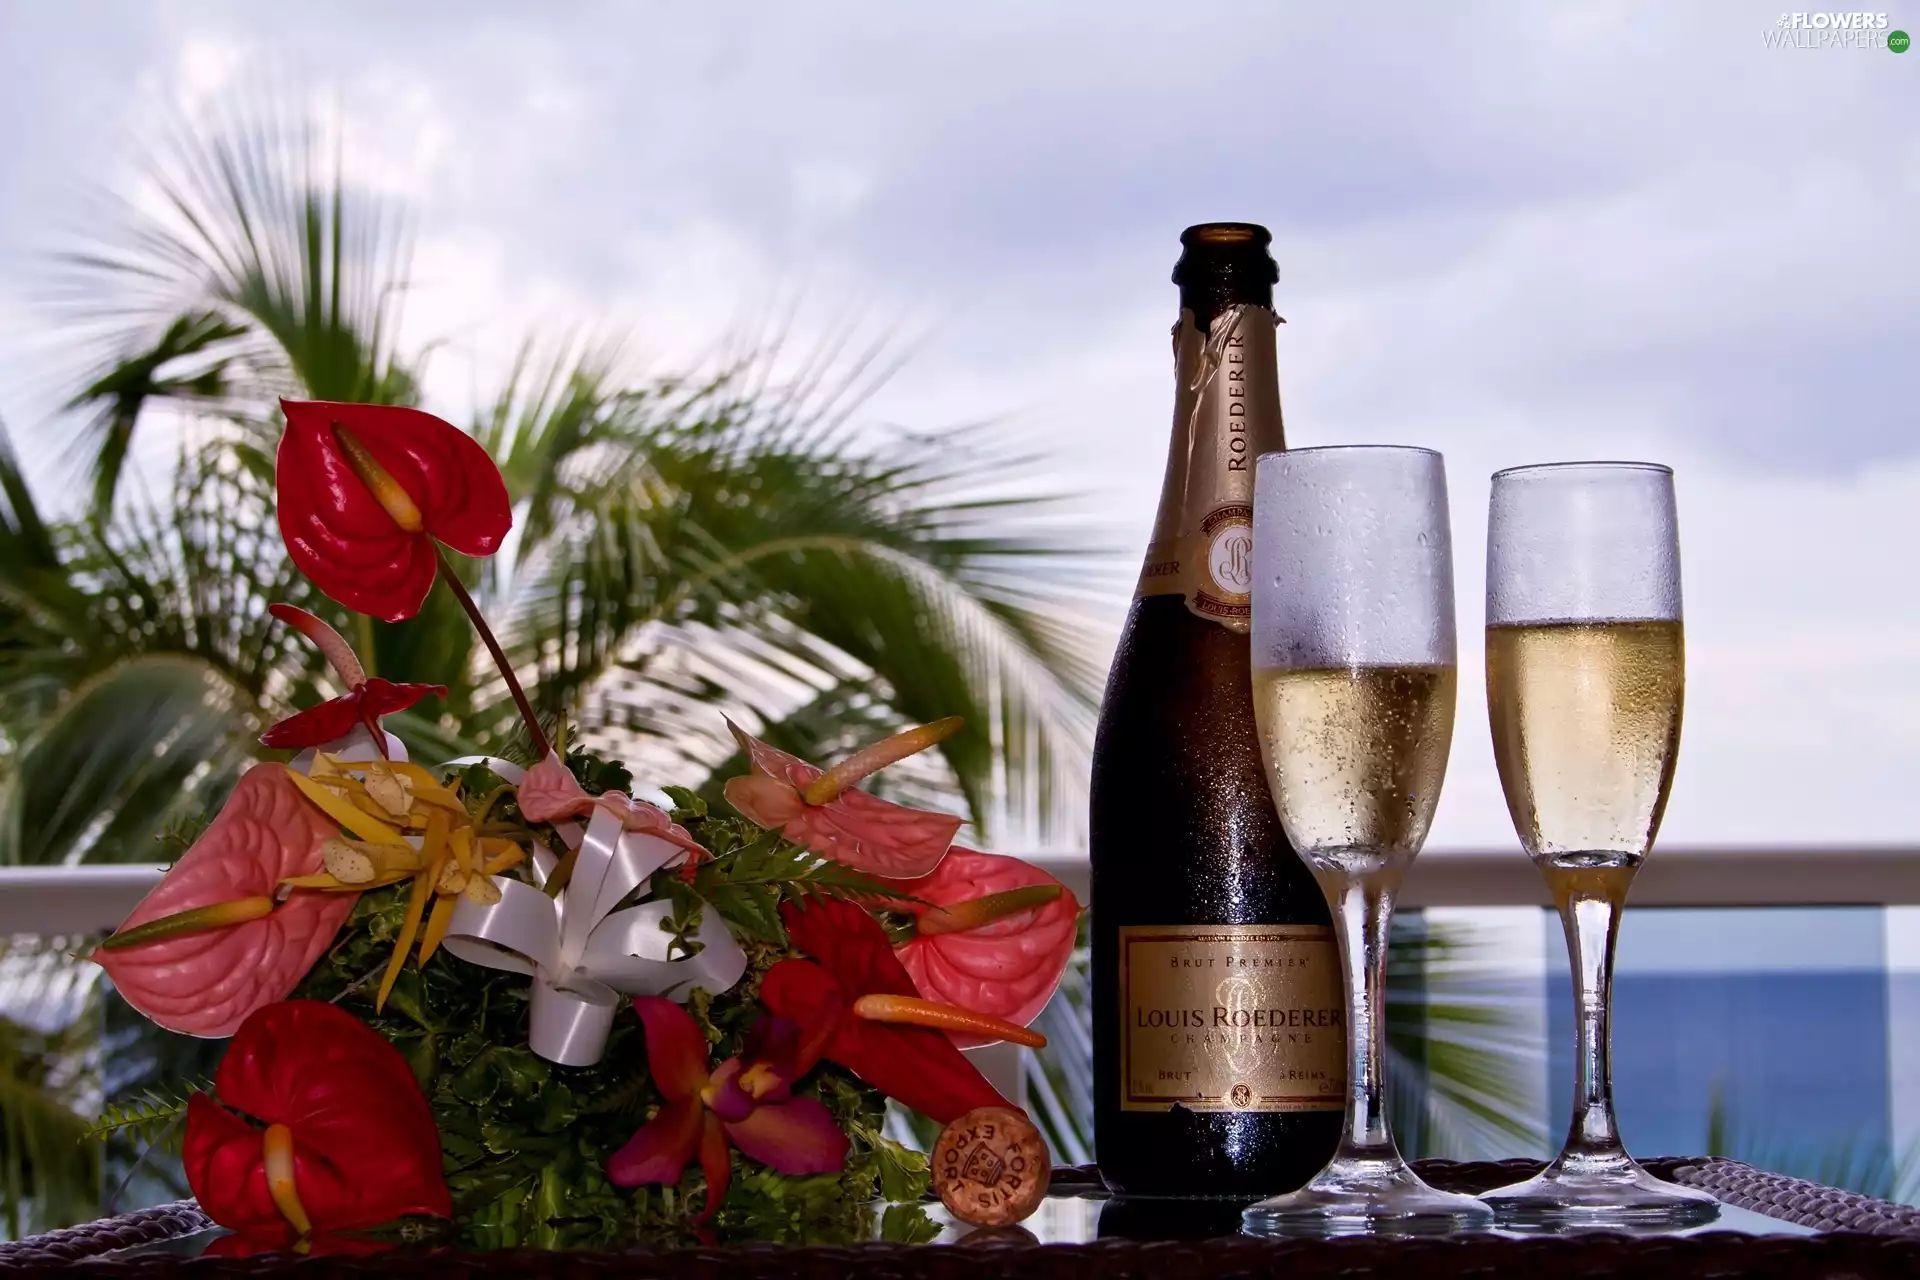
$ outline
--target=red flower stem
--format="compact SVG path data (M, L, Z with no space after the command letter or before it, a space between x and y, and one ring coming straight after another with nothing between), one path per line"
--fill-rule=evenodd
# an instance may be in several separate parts
M377 675L377 652L371 616L361 613L355 613L356 628L360 643L358 653L364 655L363 664L364 674L368 676Z
M434 546L439 566L441 580L445 582L469 617L479 637L492 656L527 727L538 757L544 759L553 752L551 746L513 669L499 643L455 569L449 562L444 549L435 541Z

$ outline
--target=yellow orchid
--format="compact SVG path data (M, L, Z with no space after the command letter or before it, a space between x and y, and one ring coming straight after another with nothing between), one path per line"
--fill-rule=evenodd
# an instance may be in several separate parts
M356 839L332 838L322 848L325 872L283 880L282 888L353 893L412 881L405 921L376 996L376 1008L383 1007L417 938L419 963L425 965L444 939L458 899L463 896L480 905L492 905L501 894L490 878L526 860L527 850L511 840L480 836L456 784L447 788L420 765L385 760L351 761L320 753L308 775L291 774L295 786L311 802Z

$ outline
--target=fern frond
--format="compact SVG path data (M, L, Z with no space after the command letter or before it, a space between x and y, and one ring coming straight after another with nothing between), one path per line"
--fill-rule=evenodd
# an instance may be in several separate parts
M910 904L917 901L881 879L818 855L773 833L747 827L748 836L719 824L700 823L701 838L717 837L722 850L698 868L691 888L672 878L664 886L671 895L689 894L715 909L738 936L783 947L788 943L780 916L780 903L791 900L842 899L866 906Z
M784 896L796 898L832 897L857 901L879 899L912 901L900 894L897 888L874 876L818 855L771 832L763 837L717 857L703 868L715 884L762 885L780 889Z
M189 817L181 816L168 823L154 838L160 849L159 859L169 864L176 862L190 849L211 823L211 816L204 814Z
M211 1090L211 1081L196 1081L172 1088L157 1088L145 1090L124 1101L107 1103L102 1115L86 1130L83 1141L103 1142L116 1135L123 1135L136 1142L151 1142L166 1139L173 1145L169 1131L174 1129L175 1122L183 1117L191 1094Z

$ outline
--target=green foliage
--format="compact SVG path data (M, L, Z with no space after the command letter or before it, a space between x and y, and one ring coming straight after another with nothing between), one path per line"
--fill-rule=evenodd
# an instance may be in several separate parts
M678 807L673 816L716 855L698 867L690 885L676 876L663 878L662 886L675 905L676 920L687 916L701 902L711 904L739 937L783 947L788 941L778 912L782 901L832 897L868 903L901 897L883 881L837 862L824 860L797 845L742 819L709 815L703 802L685 790L676 789Z
M98 1210L98 1149L82 1142L88 1124L75 1108L77 1085L72 1069L77 1045L71 1032L46 1033L0 1018L0 1197L8 1239L90 1217Z
M604 758L583 747L576 746L569 749L565 757L566 768L573 772L585 790L595 795L613 792L631 793L633 785L633 775L623 762Z
M103 1142L114 1136L153 1146L177 1154L188 1102L193 1093L211 1090L211 1082L204 1080L170 1088L146 1088L129 1097L108 1102L100 1115L82 1136L84 1141Z
M1396 915L1388 950L1386 1005L1389 1114L1401 1149L1421 1157L1480 1159L1523 1155L1543 1158L1548 1155L1548 1135L1521 1111L1527 1028L1514 1012L1515 991L1486 976L1480 943L1467 928L1429 922L1421 912Z
M295 996L336 1001L386 1036L404 1054L434 1108L462 1239L478 1247L610 1248L637 1242L686 1243L698 1238L687 1218L704 1203L704 1178L696 1162L676 1187L617 1188L605 1181L604 1164L663 1103L650 1081L642 1031L629 1006L618 1015L602 1062L580 1069L548 1063L527 1048L528 978L470 964L442 950L423 969L409 961L383 1013L373 1010L372 996L405 914L404 886L364 894L337 942ZM824 1102L854 1144L847 1171L839 1175L786 1177L734 1153L730 1190L713 1229L721 1239L789 1240L864 1239L872 1235L875 1198L918 1200L928 1184L924 1158L883 1137L884 1099L841 1069L823 1063L795 1088ZM657 875L653 888L685 904L683 927L696 925L704 893L757 914L783 895L870 892L873 886L811 875L806 860L776 838L749 839L744 822L686 813L697 837L720 849L691 887L673 869ZM714 1064L741 1051L749 1028L763 1015L757 1001L760 977L785 954L783 938L762 938L749 931L742 937L751 965L741 983L719 995L696 991L687 1006L706 1035ZM481 765L460 774L463 792L492 825L520 821L510 802L493 795L498 779ZM591 791L626 781L624 766L578 751L567 762ZM894 1214L889 1230L914 1233L910 1215ZM729 867L747 876L729 896Z

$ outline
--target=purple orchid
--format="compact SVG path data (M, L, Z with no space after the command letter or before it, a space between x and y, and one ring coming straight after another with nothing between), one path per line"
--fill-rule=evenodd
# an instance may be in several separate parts
M823 1103L812 1097L793 1097L790 1087L800 1061L798 1028L786 1019L764 1018L749 1034L743 1054L710 1069L705 1038L692 1017L680 1006L662 997L639 997L633 1002L644 1027L649 1069L666 1104L606 1164L607 1176L615 1185L675 1184L696 1155L707 1178L707 1199L696 1221L710 1221L724 1200L730 1174L730 1148L789 1176L844 1170L850 1144Z

